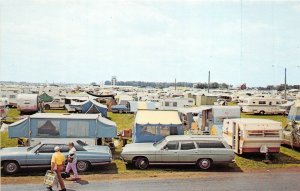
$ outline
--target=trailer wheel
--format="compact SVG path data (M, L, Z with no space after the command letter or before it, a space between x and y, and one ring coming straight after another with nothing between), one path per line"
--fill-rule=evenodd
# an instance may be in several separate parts
M50 110L50 106L51 105L47 104L43 107L47 110Z
M265 111L260 111L259 113L260 115L264 115L265 113Z
M199 159L197 162L197 166L202 169L205 170L209 169L211 167L212 161L211 159L203 158L204 159Z

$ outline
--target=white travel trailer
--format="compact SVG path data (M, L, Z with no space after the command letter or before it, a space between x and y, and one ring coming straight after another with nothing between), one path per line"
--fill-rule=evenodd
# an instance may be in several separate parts
M191 107L194 106L194 99L192 98L168 98L161 100L161 109L164 110L177 110L179 108Z
M31 113L36 112L38 111L40 107L39 106L39 102L38 95L36 94L18 94L17 99L17 109L22 113Z
M18 93L21 93L21 89L16 87L3 87L5 88L1 88L0 91L1 98L6 98L8 102L7 105L10 107L16 107L17 105L17 100L16 100Z
M225 119L223 123L223 136L226 141L232 148L237 154L250 153L277 153L280 151L280 147L282 140L282 131L283 131L281 123L273 120L262 119L246 118L238 118L234 119Z
M240 104L242 111L243 112L247 113L260 114L282 114L286 113L286 110L285 109L281 109L279 106L286 103L287 101L282 99L272 98L252 97L254 98L248 98L244 99L242 104Z

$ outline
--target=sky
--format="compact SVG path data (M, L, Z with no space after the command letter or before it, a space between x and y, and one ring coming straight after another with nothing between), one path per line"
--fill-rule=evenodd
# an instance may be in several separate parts
M300 84L300 0L280 1L189 1L152 1L78 0L0 0L0 81L52 82L59 83L88 83L109 80L115 75L119 81L140 81L173 82L175 78L182 82L206 82L208 77L208 71L211 70L211 81L224 82L235 86L245 83L249 86L255 86L276 85L284 82L284 67L287 67L287 83L292 84Z

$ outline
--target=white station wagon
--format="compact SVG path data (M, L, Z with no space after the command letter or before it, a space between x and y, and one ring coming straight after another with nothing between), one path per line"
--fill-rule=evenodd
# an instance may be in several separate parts
M121 154L121 158L127 163L132 164L136 167L140 169L145 169L151 164L196 164L198 168L205 169L209 169L213 163L230 163L234 161L234 152L224 140L220 138L211 136L177 135L169 136L156 143L137 143L127 144L123 149Z

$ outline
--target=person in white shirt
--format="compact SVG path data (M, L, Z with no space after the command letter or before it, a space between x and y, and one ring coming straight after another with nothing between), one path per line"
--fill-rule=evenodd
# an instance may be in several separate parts
M74 144L75 143L71 142L68 144L69 148L69 152L67 160L68 160L68 163L66 168L66 172L69 173L71 169L72 169L74 176L75 177L71 179L75 181L79 179L76 164L77 166L77 161L76 150L74 146Z

